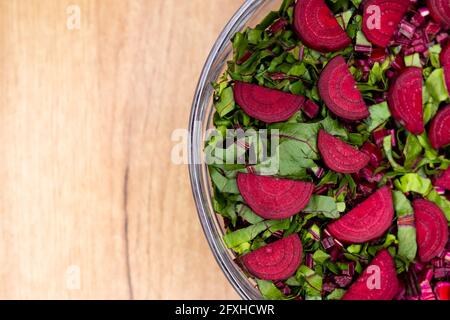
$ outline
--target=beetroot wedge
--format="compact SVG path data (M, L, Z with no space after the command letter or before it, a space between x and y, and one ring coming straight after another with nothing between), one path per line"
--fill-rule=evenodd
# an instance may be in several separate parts
M290 236L267 245L243 256L241 260L246 268L251 274L260 279L274 281L287 279L295 273L301 262L302 258L302 243L297 233Z
M442 253L448 241L448 230L447 221L441 209L436 204L424 199L418 199L413 202L417 233L418 250L421 261L427 262Z
M236 82L234 88L234 95L236 103L250 116L267 123L272 123L286 121L298 111L299 111L305 101L305 97L287 93L277 90L271 89L256 85L240 82Z
M323 130L320 130L318 137L318 148L327 167L336 172L343 173L356 173L368 165L370 158L366 153L359 151L352 146L345 143L339 139L329 134Z
M322 72L318 84L319 94L329 109L336 115L344 119L351 120L360 120L369 116L369 112L367 107L360 92L356 87L356 83L349 70L345 60L342 56L337 56L328 63Z
M395 1L389 0L369 0L364 3L364 8L362 30L368 40L375 45L385 48L390 44L394 34L397 30L400 22L406 13L410 4L410 0L399 0ZM376 15L381 15L378 20Z
M324 0L298 0L295 7L294 18L294 27L302 42L309 47L321 52L331 52L340 50L350 45L352 40L349 37L339 24L332 12L327 6Z
M304 105L302 110L309 118L313 119L318 116L319 112L320 112L320 108L316 103L311 100L307 99Z
M449 168L443 172L439 175L433 180L433 184L434 186L442 188L446 190L450 190L450 168Z
M447 89L450 93L450 44L447 44L447 46L445 46L441 52L440 57L440 61L444 72L444 76Z
M446 66L446 65L450 65L450 44L448 43L442 50L440 55L440 59L441 65Z
M343 300L393 300L399 289L399 284L394 261L390 254L387 250L381 250L371 262L367 269L363 272L356 282L352 284L348 291L344 295Z
M435 21L440 23L446 26L446 27L450 26L450 2L447 0L428 0L427 3L428 7L430 10L431 15Z
M238 188L243 198L254 212L258 215L266 219L283 219L288 218L300 212L309 203L314 187L312 183L303 182L294 180L282 179L272 177L260 176L253 174L249 174L239 173L237 179Z
M424 132L424 126L422 100L422 69L414 67L410 67L404 69L391 85L388 95L388 103L393 117L403 125L410 132L417 135Z
M332 236L346 243L362 243L376 239L383 235L390 226L394 215L392 196L390 188L386 186L377 191L364 201L341 218L329 225L328 229Z
M429 136L430 142L434 149L438 149L447 145L450 144L450 105L448 105L441 110L440 110L432 121L429 132Z

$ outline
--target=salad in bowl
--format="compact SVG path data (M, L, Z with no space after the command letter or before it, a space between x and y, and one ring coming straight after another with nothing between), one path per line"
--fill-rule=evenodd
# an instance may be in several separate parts
M224 74L213 84L215 113L212 121L215 129L209 133L204 146L204 153L213 190L212 202L215 213L221 217L224 229L223 242L234 253L234 261L255 284L263 297L269 299L326 300L448 300L450 292L450 253L449 232L450 210L450 147L450 1L444 0L284 0L278 11L271 11L257 26L235 33L232 38L233 55Z

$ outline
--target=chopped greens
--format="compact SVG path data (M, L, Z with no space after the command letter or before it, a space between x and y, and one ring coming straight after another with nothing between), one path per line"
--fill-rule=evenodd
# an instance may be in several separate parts
M270 12L255 28L249 27L238 32L232 38L233 58L228 61L225 73L212 85L214 90L213 101L215 112L212 122L216 130L207 136L204 149L214 196L212 202L214 211L222 217L225 231L223 241L241 263L243 257L258 250L272 262L270 245L294 235L301 240L301 261L287 279L264 280L254 277L263 298L270 300L302 299L309 300L338 300L349 294L349 289L380 252L394 257L396 274L406 290L395 293L396 299L421 299L418 278L429 272L435 272L429 286L434 286L448 275L448 245L441 254L426 262L420 260L420 244L413 203L418 199L425 199L435 204L450 222L450 191L434 186L435 178L450 166L449 145L436 150L428 132L436 116L450 101L447 85L449 69L442 57L448 37L448 30L434 21L423 0L415 1L402 17L386 47L382 48L363 26L365 19L361 0L325 0L326 5L339 25L343 45L337 50L320 50L297 31L294 8L301 0L284 0L279 10ZM394 215L391 224L380 237L361 243L346 243L331 232L330 224L340 220L378 190L386 186L391 190ZM265 206L277 204L273 211L282 211L283 205L290 206L290 201L280 201L281 197L297 197L284 190L280 180L312 186L305 205L287 218L268 220L242 191L239 178L247 174L273 179L249 189L261 193L260 203ZM370 158L356 171L339 171L327 162L319 137L322 130L358 151L361 158ZM422 94L409 101L414 92L407 92L402 103L392 92L393 85L405 70L416 69L416 79L423 78ZM353 80L355 85L346 88L339 72L330 95L319 84L324 69L335 62L339 59ZM367 116L347 120L347 113L338 114L330 103L332 94L348 103L348 93L355 100L367 106ZM418 101L422 98L423 129L416 133L417 121L411 121L412 108L403 113L398 111L402 104ZM294 103L294 111L275 121L260 118L260 113L281 113ZM236 83L240 86L257 86L265 90L263 96L236 91ZM273 101L283 101L283 106L273 107ZM249 275L253 275L251 268L244 268ZM352 161L344 151L344 160ZM444 276L435 270L444 268Z

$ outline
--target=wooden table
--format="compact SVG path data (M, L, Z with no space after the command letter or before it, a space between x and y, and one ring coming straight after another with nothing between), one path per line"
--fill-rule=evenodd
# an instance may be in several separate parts
M230 16L242 4L241 0L0 0L0 152L1 156L0 169L0 298L117 299L228 299L237 297L213 259L203 235L193 203L186 166L173 165L170 159L173 129L186 127L194 89L203 63L214 41Z

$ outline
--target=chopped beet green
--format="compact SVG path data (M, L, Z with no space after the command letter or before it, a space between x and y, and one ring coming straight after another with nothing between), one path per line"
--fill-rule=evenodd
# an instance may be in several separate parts
M450 200L450 6L448 1L372 0L283 0L280 10L271 12L254 28L249 27L238 32L232 37L233 57L228 62L226 72L213 84L215 113L212 122L216 130L207 134L205 152L213 193L212 208L223 220L225 245L231 250L244 273L255 280L263 299L337 300L342 299L448 299L450 256L449 238ZM376 268L382 273L380 287L370 291L367 284Z

